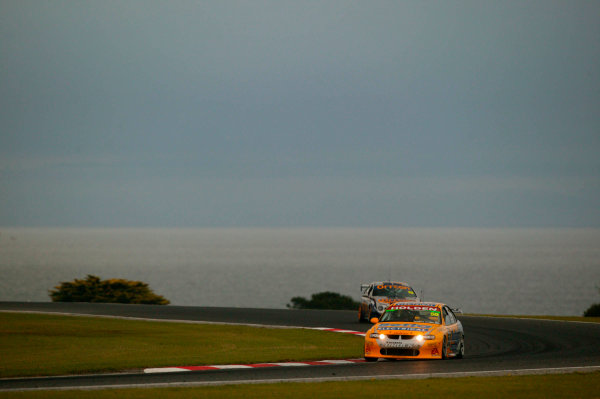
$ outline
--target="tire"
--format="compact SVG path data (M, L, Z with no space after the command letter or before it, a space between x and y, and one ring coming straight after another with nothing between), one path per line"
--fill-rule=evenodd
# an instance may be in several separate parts
M444 337L442 347L442 353L441 358L443 359L447 359L447 342L446 337Z
M363 305L360 305L358 311L358 321L359 323L363 323L365 322L365 318L363 317L362 306Z
M465 349L464 344L464 336L462 336L459 345L458 351L456 355L457 360L458 359L462 359L464 356Z
M364 358L366 362L375 362L379 359L378 358L374 357L369 357L365 356Z

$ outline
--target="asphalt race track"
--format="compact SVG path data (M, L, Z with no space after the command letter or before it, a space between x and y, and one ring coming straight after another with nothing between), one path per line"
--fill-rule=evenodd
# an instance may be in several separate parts
M0 390L44 387L51 388L118 386L164 386L216 384L226 382L268 382L286 380L331 380L355 378L393 378L433 376L446 376L454 373L469 375L474 372L488 372L492 375L525 372L551 372L556 369L583 371L600 367L600 324L550 321L544 320L459 316L465 331L466 354L464 359L440 360L381 361L374 363L361 363L341 365L292 367L275 367L251 369L149 374L137 373L41 378L0 379ZM346 311L222 308L78 303L28 303L0 302L0 310L52 312L88 315L104 315L141 318L252 324L280 326L324 327L361 331L366 331L370 324L359 324L356 320L356 312Z

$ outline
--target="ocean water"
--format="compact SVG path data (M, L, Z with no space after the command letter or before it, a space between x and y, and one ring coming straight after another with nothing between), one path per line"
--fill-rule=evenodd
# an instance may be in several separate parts
M175 305L284 308L293 296L305 296L324 291L334 291L360 299L360 283L389 279L406 281L428 300L440 300L470 313L580 315L593 303L600 301L600 229L457 229L443 228L353 229L347 228L245 229L104 229L0 228L0 301L49 301L48 290L62 282L92 274L105 278L123 278L148 282L153 291L166 297Z

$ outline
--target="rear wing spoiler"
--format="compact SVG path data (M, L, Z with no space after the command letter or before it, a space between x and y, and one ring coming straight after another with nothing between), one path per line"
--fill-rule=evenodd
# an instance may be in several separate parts
M361 284L361 292L363 292L363 293L367 290L370 285L371 284Z

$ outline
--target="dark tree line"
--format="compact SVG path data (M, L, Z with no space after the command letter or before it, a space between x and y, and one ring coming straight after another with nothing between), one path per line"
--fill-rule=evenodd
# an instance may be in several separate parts
M76 279L70 282L63 282L48 292L53 302L86 302L109 303L150 304L165 305L171 303L162 296L155 294L146 283L122 279L116 279L102 280L98 277L93 275L89 275L84 279Z
M303 297L295 297L291 298L291 304L287 304L287 308L298 309L323 309L346 310L355 310L359 307L359 303L353 300L351 297L332 292L320 292L312 295L310 300Z
M592 305L584 312L584 317L600 317L600 303L596 303ZM597 286L598 291L600 292L600 286Z

